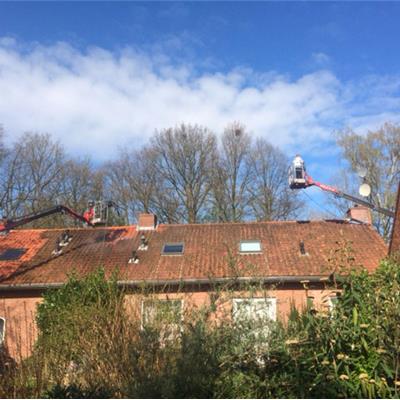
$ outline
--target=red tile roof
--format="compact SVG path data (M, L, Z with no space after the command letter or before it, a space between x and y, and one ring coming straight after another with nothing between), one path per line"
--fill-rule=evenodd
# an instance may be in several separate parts
M71 229L72 240L57 257L52 254L62 230L15 230L0 238L0 250L17 247L27 248L27 252L17 261L0 261L0 285L31 284L44 284L65 282L68 274L75 271L82 276L102 265L109 274L118 267L121 280L170 280L232 277L273 276L326 275L330 273L327 260L331 251L338 248L338 240L351 240L356 263L364 265L368 270L373 270L387 253L387 248L382 239L371 226L340 221L323 221L301 222L291 222L270 222L213 224L159 225L155 231L143 231L148 242L148 249L143 251L139 250L141 232L137 232L135 226L86 229ZM239 241L250 239L261 240L262 251L260 254L239 254ZM184 242L184 255L161 255L164 243ZM128 262L134 250L140 259L137 264ZM300 241L304 242L307 255L301 255L299 246ZM233 258L234 262L229 264L229 253Z
M395 252L400 252L400 183L399 186L396 205L394 222L393 224L391 240L389 249L389 253L392 254L397 253Z

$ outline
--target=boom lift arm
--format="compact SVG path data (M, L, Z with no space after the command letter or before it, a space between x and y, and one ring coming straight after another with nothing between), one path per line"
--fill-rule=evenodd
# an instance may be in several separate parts
M323 191L331 193L338 197L344 198L358 204L362 205L385 215L389 217L394 217L394 212L388 209L377 206L369 202L348 194L336 188L319 182L314 180L311 176L307 174L304 161L302 159L299 155L296 155L289 169L289 185L291 189L304 189L311 186L315 186L319 187Z
M59 213L63 214L67 214L91 226L95 226L87 216L82 216L73 210L63 205L58 205L48 209L35 213L24 216L11 220L4 220L0 225L0 232L6 232L10 230L29 223L36 220L50 215Z
M63 205L58 205L39 212L23 216L12 220L4 219L0 223L0 233L6 233L10 230L29 223L38 219L58 213L66 214L88 225L93 227L97 225L106 223L108 216L108 209L111 207L116 207L115 203L111 201L105 203L101 201L92 202L89 202L87 211L82 215L68 207Z

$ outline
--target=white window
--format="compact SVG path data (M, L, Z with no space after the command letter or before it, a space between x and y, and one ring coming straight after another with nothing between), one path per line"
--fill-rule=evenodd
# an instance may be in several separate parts
M150 328L159 329L163 339L171 339L177 336L181 332L183 319L183 300L165 300L153 299L151 300L144 300L142 303L142 328Z
M315 305L314 307L314 300L315 302L314 296L307 296L306 303L306 307L309 311L310 310L314 309Z
M261 252L261 244L260 240L243 240L242 242L241 240L239 247L239 251L242 253L257 253Z
M5 318L1 317L0 318L0 345L4 342L5 334Z
M276 298L237 298L233 300L233 317L235 321L243 319L250 320L255 320L260 319L274 321L276 320Z
M329 296L328 299L328 308L330 313L332 313L334 310L338 300L337 296Z
M271 326L276 319L276 298L237 298L233 300L233 317L235 322L242 328L241 333L243 343L250 342L255 353L257 354L256 359L260 364L264 364L263 355L267 351L269 344L268 336L270 336Z

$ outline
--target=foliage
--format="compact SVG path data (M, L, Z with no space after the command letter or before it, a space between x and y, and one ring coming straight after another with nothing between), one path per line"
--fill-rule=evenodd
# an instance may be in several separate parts
M2 373L0 385L0 397L32 397L87 398L91 397L184 398L392 398L399 398L400 380L400 267L394 260L385 260L374 274L368 274L365 270L354 269L338 282L341 293L331 313L309 307L300 310L293 307L287 321L272 322L261 317L255 320L237 318L233 320L228 305L239 289L235 285L216 287L210 292L210 302L201 307L186 309L180 329L175 329L181 319L171 314L171 310L178 310L177 297L157 299L159 295L148 289L134 295L151 305L145 324L141 326L124 301L128 294L118 289L115 278L108 282L101 270L81 280L75 276L60 290L47 293L38 311L39 339L32 357ZM240 292L259 297L261 287L256 285L248 288L240 287ZM173 300L171 308L166 306L166 300ZM156 313L151 310L160 305Z

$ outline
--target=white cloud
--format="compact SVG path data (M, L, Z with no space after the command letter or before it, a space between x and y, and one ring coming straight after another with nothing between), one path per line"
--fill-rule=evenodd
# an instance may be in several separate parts
M317 53L312 53L312 60L315 65L321 67L321 66L325 66L329 64L331 60L329 56L326 54L322 52L315 52Z
M219 133L228 122L240 119L254 135L265 136L274 144L288 149L314 146L315 142L327 139L332 131L349 123L361 126L377 124L389 116L395 119L400 97L388 79L373 79L369 84L370 99L361 95L364 84L340 82L332 72L323 69L294 80L271 71L254 72L248 69L238 68L228 73L198 74L189 66L173 64L167 56L151 57L128 48L114 53L94 46L83 51L64 43L45 46L38 44L23 45L9 38L2 38L0 42L0 120L9 136L15 137L26 131L49 132L62 141L69 151L80 154L91 153L93 158L106 159L113 155L119 146L142 143L157 129L173 126L182 122L203 124ZM383 99L385 108L379 107L379 99ZM353 103L359 98L363 98L360 104Z

